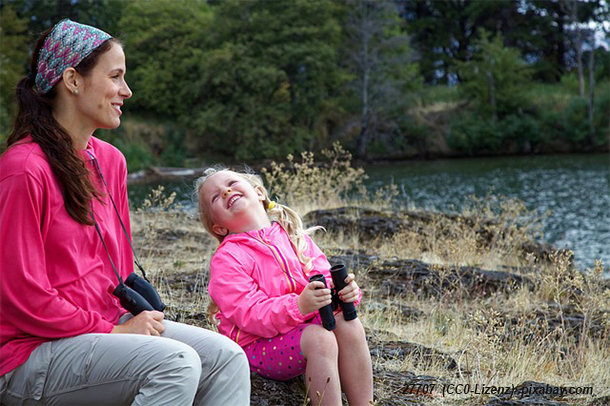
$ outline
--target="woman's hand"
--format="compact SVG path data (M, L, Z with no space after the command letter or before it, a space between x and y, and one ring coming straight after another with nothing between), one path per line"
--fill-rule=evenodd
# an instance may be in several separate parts
M358 298L360 293L360 289L355 281L355 275L351 272L344 281L348 285L342 289L338 294L340 299L345 303L350 303L355 302Z
M115 326L111 332L115 334L137 334L159 336L165 329L162 323L164 316L163 312L155 311L144 311L122 324Z
M323 283L319 281L309 282L298 298L298 307L300 312L304 316L317 310L326 305L330 304L332 299L331 294L331 289L325 288Z

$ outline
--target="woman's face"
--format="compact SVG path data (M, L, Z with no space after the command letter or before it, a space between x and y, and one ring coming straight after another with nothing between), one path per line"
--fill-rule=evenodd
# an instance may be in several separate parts
M84 122L82 124L87 127L110 129L117 128L120 124L121 109L124 100L131 97L132 93L125 80L126 69L124 52L120 45L113 43L110 49L99 57L97 65L93 68L87 76L83 77L84 83L82 91L79 90L79 96L77 104L77 111Z

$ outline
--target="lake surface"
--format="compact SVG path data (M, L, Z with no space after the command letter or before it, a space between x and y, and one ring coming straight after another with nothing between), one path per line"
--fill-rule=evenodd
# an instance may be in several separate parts
M551 215L544 220L544 239L558 247L572 249L579 264L589 267L593 265L595 259L602 259L607 267L610 263L610 157L606 154L584 155L565 155L463 159L419 161L382 165L366 168L370 185L380 185L393 182L404 190L403 199L416 207L448 211L453 207L461 207L471 194L483 198L491 188L494 194L522 200L528 209L543 213L550 209Z
M579 265L591 268L595 259L601 259L607 267L610 263L610 157L606 154L584 155L565 155L460 159L447 159L428 161L414 161L371 166L365 168L369 178L366 184L372 188L393 182L402 190L399 204L417 208L450 211L461 208L471 195L483 197L491 190L495 194L522 200L528 209L542 213L551 210L551 215L543 221L544 240L559 247L572 249ZM192 180L176 182L165 182L168 191L176 191L180 202L187 206L191 205ZM153 186L149 184L139 184L128 187L133 206L138 207Z

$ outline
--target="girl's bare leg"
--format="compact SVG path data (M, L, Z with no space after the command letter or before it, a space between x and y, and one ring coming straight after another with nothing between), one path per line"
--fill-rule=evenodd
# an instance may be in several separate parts
M364 329L359 319L349 321L345 321L341 312L335 316L337 326L334 331L339 347L339 371L342 387L347 396L350 406L365 405L371 405L373 400L373 386L372 363Z
M338 361L338 349L337 340L332 332L325 330L322 326L316 325L311 325L304 330L300 340L301 350L307 362L306 369L306 385L308 388L308 396L311 400L311 404L315 406L322 405L341 405L341 386L339 378Z

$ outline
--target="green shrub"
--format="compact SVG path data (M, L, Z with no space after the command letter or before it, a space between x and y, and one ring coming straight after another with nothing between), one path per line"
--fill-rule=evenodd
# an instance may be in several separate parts
M607 90L610 85L607 81L605 85L606 92L598 92L595 102L594 124L595 130L595 136L594 140L595 146L607 145L610 139L610 94Z
M124 154L127 161L127 165L129 173L148 168L154 164L154 160L153 155L148 146L141 142L133 143L125 142L123 139L119 138L114 140L113 144Z
M451 123L447 140L450 147L462 152L470 154L489 152L493 152L499 149L502 143L502 139L503 135L499 132L496 124L489 120L472 113L465 113L456 117Z
M501 153L505 151L505 146L512 141L520 145L528 141L535 145L545 140L544 134L540 129L540 125L536 118L527 114L510 114L495 123L474 113L464 113L452 121L447 139L449 146L459 151L470 154L483 153Z
M176 167L182 167L187 157L185 151L181 147L174 144L170 144L167 148L164 149L160 156L160 160L161 164L165 166Z
M579 95L579 82L577 74L573 73L562 75L560 80L561 88L567 92L572 95Z
M456 102L460 100L460 94L457 86L439 85L425 87L419 92L421 101L424 106L433 104L438 103L451 103Z
M588 114L588 100L578 97L574 97L563 112L563 121L564 127L563 138L571 142L576 145L580 145L585 142L589 133Z
M502 119L497 126L498 130L502 135L503 139L520 142L528 141L534 144L539 143L543 138L538 121L532 116L525 114L511 114Z
M556 109L546 109L541 112L541 116L543 125L543 131L549 135L551 139L557 139L566 141L576 146L583 144L586 139L589 132L589 127L587 121L587 100L579 97L572 97L564 108Z

